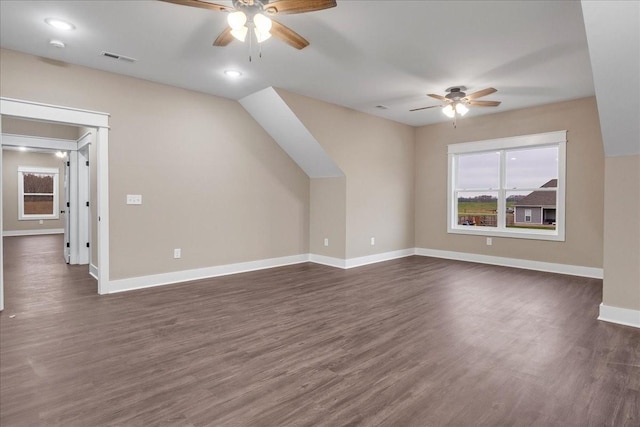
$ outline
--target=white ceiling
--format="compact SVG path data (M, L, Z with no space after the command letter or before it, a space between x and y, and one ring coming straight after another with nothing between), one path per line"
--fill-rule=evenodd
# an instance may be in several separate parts
M249 46L236 41L225 47L213 47L212 42L226 26L226 14L155 1L2 1L0 5L0 41L3 48L132 76L238 100L267 87L272 86L415 126L449 120L437 109L409 112L413 108L438 104L425 93L443 93L448 86L465 85L470 92L494 86L499 92L482 99L503 101L498 108L473 108L468 115L485 114L595 95L580 1L418 1L338 0L337 8L302 14L281 16L277 19L309 40L311 46L299 51L274 38L262 44L262 58L258 57L255 44L252 63L248 61ZM63 18L77 26L75 31L63 32L44 24L47 17ZM99 56L103 50L135 58L138 62L128 63ZM241 79L229 79L222 72L232 68L243 72ZM48 46L49 39L60 39L68 45L63 49ZM388 110L377 109L376 105L386 105ZM219 0L220 4L231 5L230 1Z

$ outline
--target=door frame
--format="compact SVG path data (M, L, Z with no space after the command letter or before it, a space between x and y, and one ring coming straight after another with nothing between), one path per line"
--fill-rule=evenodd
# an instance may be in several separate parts
M108 152L109 114L105 113L40 103L30 101L0 97L0 136L2 131L1 126L1 118L4 116L16 118L92 128L96 129L97 179L97 203L98 231L97 235L98 255L98 294L105 294L109 292L109 195ZM4 288L3 267L0 261L0 310L4 310ZM0 230L2 227L2 203L0 199ZM0 245L0 259L3 259L3 245ZM2 186L2 177L0 173L0 189ZM0 149L0 166L2 158L2 153Z
M70 238L71 226L71 218L69 205L71 197L71 170L69 157L68 159L63 161L64 173L64 201L62 209L60 213L64 212L64 230L63 253L64 259L67 264L70 264L71 260ZM6 137L4 137L5 141Z
M77 263L82 265L86 264L91 265L91 251L90 247L93 243L91 240L91 221L90 198L90 179L89 162L90 158L89 151L91 148L91 134L90 132L78 139L77 160L77 170L78 186L77 190L78 200L77 213L78 217L78 233L77 240L78 254Z
M64 259L69 264L90 264L90 247L86 244L91 243L90 229L90 193L89 152L92 139L92 133L88 132L76 140L61 139L35 136L7 134L2 134L2 148L26 148L51 153L57 150L69 154L62 161L64 172L64 202L61 206L64 219L65 240L64 245Z

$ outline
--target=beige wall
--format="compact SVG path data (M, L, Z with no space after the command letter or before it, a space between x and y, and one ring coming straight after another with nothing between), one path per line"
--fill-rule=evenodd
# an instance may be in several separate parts
M59 170L59 202L60 210L64 209L63 207L64 195L64 166L61 159L56 157L54 153L25 152L12 150L3 150L2 157L2 187L3 231L31 231L35 230L64 229L64 216L59 214L59 219L51 220L42 220L44 224L39 224L39 220L18 220L18 166L26 166L56 168Z
M237 102L73 65L59 66L28 55L2 50L1 63L1 95L110 113L111 258L113 279L210 266L310 252L338 258L351 258L415 247L492 255L599 268L603 266L604 160L595 99L589 98L461 120L456 130L448 123L414 128L281 90L279 94L343 171L347 178L309 180ZM484 237L446 234L447 144L559 130L568 129L567 158L567 211L566 242L494 238L493 247L486 246ZM125 194L143 194L143 206L126 206ZM629 298L626 288L615 288L610 301ZM182 247L183 259L173 260L172 251ZM633 279L633 273L620 270L621 276ZM324 237L330 238L329 248L322 245ZM376 246L368 244L371 237L376 237Z
M50 123L40 122L18 119L7 117L2 117L2 132L6 134L25 135L58 139L77 140L78 138L78 128L74 126L69 126Z
M444 123L422 127L417 130L416 169L416 246L422 248L480 254L598 268L602 267L603 243L604 157L597 109L594 97L577 100L459 120L457 129L449 123ZM493 237L493 246L486 246L485 237L447 234L447 144L547 132L567 129L566 242L557 242Z
M630 309L640 310L640 155L617 157L607 157L605 161L605 209L604 272L603 301L605 305Z
M412 127L281 90L277 90L284 100L346 175L346 258L352 258L414 247L414 167L415 131ZM370 246L370 237L376 237L376 246Z
M0 54L0 95L9 97L110 113L109 153L110 193L110 243L111 279L131 277L307 253L309 230L309 179L237 102L195 92L68 64L60 65L14 51L2 50ZM142 206L125 205L126 194L142 194ZM173 260L173 248L182 248L182 259Z
M342 259L346 258L346 177L336 177L334 178L323 178L311 179L310 196L310 253ZM324 238L328 238L329 246L324 246Z

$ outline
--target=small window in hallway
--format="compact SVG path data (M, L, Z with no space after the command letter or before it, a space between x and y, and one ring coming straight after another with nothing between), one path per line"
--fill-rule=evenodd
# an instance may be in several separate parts
M59 170L55 168L40 168L34 167L22 166L18 168L19 220L59 219L58 192L58 180Z

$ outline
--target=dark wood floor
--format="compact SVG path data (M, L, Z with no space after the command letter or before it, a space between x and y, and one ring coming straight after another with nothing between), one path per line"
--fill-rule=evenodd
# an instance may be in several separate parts
M83 267L71 267L61 263L59 236L4 238L6 308L0 316L0 425L5 426L250 426L640 426L640 330L596 321L603 283L598 280L419 257L412 257L344 271L310 263L108 296L96 296L96 284Z

